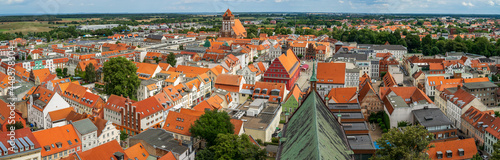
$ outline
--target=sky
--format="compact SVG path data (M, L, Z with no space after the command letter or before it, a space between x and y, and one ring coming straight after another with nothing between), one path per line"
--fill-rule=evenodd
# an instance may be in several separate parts
M228 8L235 12L321 12L344 13L420 13L469 14L500 14L500 0L0 0L0 15L31 14L61 14L84 13L169 13L192 12L215 12L222 13Z

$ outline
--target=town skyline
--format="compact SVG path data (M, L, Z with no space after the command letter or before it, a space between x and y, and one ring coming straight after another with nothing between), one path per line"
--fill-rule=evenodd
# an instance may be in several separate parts
M390 0L355 0L351 1L341 0L327 1L329 0L318 0L311 2L299 0L274 0L270 1L264 0L210 0L206 1L196 0L180 1L178 2L153 0L148 3L143 3L133 0L127 0L124 2L108 1L104 2L93 0L86 1L85 3L77 3L66 0L53 0L45 2L40 1L12 0L0 0L0 15L18 15L63 14L86 14L95 13L106 14L123 13L199 13L204 12L219 13L229 8L236 12L310 12L333 13L366 13L389 14L418 14L422 13L429 14L500 14L500 0L486 0L464 1L440 0L441 1L418 0L413 1L407 0L402 1ZM130 7L134 7L133 11Z

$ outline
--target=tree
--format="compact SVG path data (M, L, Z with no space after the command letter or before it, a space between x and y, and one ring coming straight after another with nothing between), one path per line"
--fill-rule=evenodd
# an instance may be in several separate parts
M434 139L433 134L428 132L423 126L419 125L415 125L406 127L401 131L397 128L392 128L386 133L384 133L380 139L376 140L377 143L380 147L380 149L376 151L376 155L371 158L372 160L387 159L429 159L427 155L423 154L429 147L430 142Z
M302 59L303 56L304 58L304 55L300 54L296 56L300 59Z
M121 141L125 141L129 136L124 130L121 130L120 133L120 139Z
M22 122L20 121L15 122L17 123L11 124L7 124L6 126L7 130L10 130L11 126L14 126L15 130L24 128L24 126Z
M497 142L493 144L493 151L492 155L490 159L496 160L500 159L500 141L497 141Z
M109 61L105 62L103 68L104 78L103 80L105 84L105 92L109 95L113 94L118 95L122 95L126 97L130 97L134 99L137 92L138 86L140 85L140 81L137 74L136 75L137 68L134 63L123 57L117 57L115 58L111 58Z
M406 121L402 121L398 122L397 126L398 124L398 127L405 127L409 125L410 124Z
M472 157L472 159L470 160L483 160L483 158L480 158L482 157L478 154L480 153L476 154Z
M261 149L256 145L251 142L248 135L244 134L240 136L232 134L227 133L225 134L218 134L215 145L211 146L203 151L203 155L197 155L196 159L258 159L266 159L265 150Z
M179 45L179 50L184 50L184 49L183 45Z
M120 42L121 41L116 41L116 43L114 44L119 44Z
M31 55L28 55L27 58L27 60L32 60L32 59Z
M197 138L206 140L208 146L214 145L218 134L227 134L225 133L233 134L234 132L234 125L230 122L230 118L228 114L224 111L220 112L217 110L210 110L212 111L207 110L199 119L194 122L189 131L191 132L192 136Z
M380 72L380 77L384 77L387 72ZM386 87L387 87L387 86L386 85Z
M204 45L203 46L208 48L211 47L211 44L209 40L207 39L206 38Z
M174 67L176 65L177 61L174 53L170 53L167 57L166 62L167 60L167 63Z
M68 69L67 68L63 68L63 73L62 71L63 76L66 76L67 75Z
M96 70L93 64L91 63L89 63L85 68L85 80L90 83L95 82L96 80Z
M56 70L57 76L63 76L62 69L61 68L57 68Z

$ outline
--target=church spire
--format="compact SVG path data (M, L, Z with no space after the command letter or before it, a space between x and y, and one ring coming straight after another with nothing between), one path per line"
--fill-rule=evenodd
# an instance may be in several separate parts
M313 60L313 68L310 79L309 82L310 80L310 87L311 91L314 90L316 90L316 84L317 80L316 73L316 62L317 61Z

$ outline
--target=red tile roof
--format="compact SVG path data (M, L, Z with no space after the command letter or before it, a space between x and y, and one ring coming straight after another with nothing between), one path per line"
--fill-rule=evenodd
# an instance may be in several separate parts
M241 82L243 79L241 75L234 75L226 74L222 74L218 76L215 82L214 88L223 89L232 92L239 92Z
M355 87L350 87L348 88L332 88L328 94L327 96L330 100L328 101L332 100L336 103L357 103L357 94L356 96L357 88Z
M317 75L318 83L340 84L344 84L345 82L345 72L346 64L344 63L318 63L317 66Z
M465 159L470 159L475 155L477 154L477 150L475 142L476 141L472 138L466 138L468 139L463 139L453 140L441 142L432 142L428 145L434 147L429 147L429 149L426 153L428 154L431 159L438 159L437 154L438 150L439 151L443 154L442 159L443 160ZM448 158L446 154L448 150L452 152L452 157ZM464 151L464 155L462 156L459 155L459 149L463 149Z
M158 101L156 97L150 97L148 98L138 102L133 103L133 104L131 105L136 107L136 113L137 111L140 115L140 117L141 119L149 116L155 113L159 112L163 112L164 108L160 102Z
M140 143L135 144L135 145L128 148L124 151L127 156L131 159L138 160L145 160L149 157L149 153L146 150L143 144L139 142Z
M21 138L26 139L26 136L34 145L34 149L38 149L42 147L42 146L35 137L30 128L24 128L20 129L16 129L14 135L10 135L10 132L4 131L5 132L0 132L0 142L4 144L4 146L8 148L10 146L8 142L12 136L17 139ZM11 155L15 154L13 151L9 150L8 149L8 154ZM0 154L1 156L3 153ZM42 150L44 150L43 147ZM18 153L19 155L19 152Z
M79 138L73 125L69 124L64 126L51 128L34 132L33 133L33 134L42 147L41 154L42 158L43 157L54 154L77 147L77 146L81 146L81 141ZM57 143L62 143L61 148L57 147ZM47 150L43 148L50 148L50 150ZM67 142L70 141L71 145ZM53 144L56 147L52 147Z
M193 111L189 111L190 114L183 113L188 109L181 109L180 112L171 111L167 116L165 123L163 127L166 131L188 136L191 136L191 133L189 131L190 128L194 123L201 115L200 116L196 116L192 115Z

